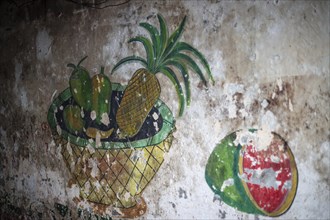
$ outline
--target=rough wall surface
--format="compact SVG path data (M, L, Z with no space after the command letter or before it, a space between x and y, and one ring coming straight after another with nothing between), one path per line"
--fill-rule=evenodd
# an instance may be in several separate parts
M217 199L204 181L205 164L214 147L226 134L241 128L266 126L284 137L294 154L299 173L298 191L292 206L280 219L330 219L330 191L329 168L330 154L330 105L329 38L330 1L324 1L192 1L144 1L132 0L118 6L108 7L101 10L83 7L66 1L38 1L24 5L15 5L6 0L1 3L0 106L0 197L18 207L53 207L55 201L76 208L74 198L79 196L78 188L67 185L70 178L59 150L54 144L47 122L47 111L54 96L67 87L71 70L66 67L67 62L77 63L83 56L88 55L85 66L96 73L101 65L105 65L106 73L112 81L126 84L139 64L126 65L111 76L109 72L118 60L133 53L145 56L141 45L127 43L128 39L139 34L148 35L137 23L144 21L157 25L156 13L162 13L172 32L186 14L187 18L183 39L199 49L208 60L216 81L215 85L206 89L201 86L197 76L191 77L192 101L182 117L177 117L175 140L161 168L143 194L148 206L147 212L143 217L150 219L259 219L263 217L246 214L237 211ZM164 76L159 76L162 88L161 98L177 116L178 104L173 85ZM89 204L84 205L88 210Z

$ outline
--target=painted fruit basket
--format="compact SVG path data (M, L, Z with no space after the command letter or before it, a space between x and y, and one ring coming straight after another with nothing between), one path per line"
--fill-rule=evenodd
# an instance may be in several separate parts
M63 91L52 103L48 112L48 120L56 146L61 148L61 153L68 169L72 176L72 181L80 187L80 197L92 202L105 205L111 205L118 208L127 209L137 206L142 200L141 193L152 179L160 167L164 159L164 154L169 150L173 138L172 133L175 128L175 122L172 114L168 107L159 99L149 113L139 132L134 136L130 138L125 138L118 136L118 127L115 122L115 115L122 97L125 87L114 82L112 86L111 104L112 108L109 115L110 122L107 128L99 128L105 130L113 130L112 134L106 138L90 138L83 132L70 132L63 121L63 110L68 105L76 104L69 88ZM88 119L88 112L80 112L86 116L88 127L93 127L93 120Z
M205 177L208 184L214 193L219 196L222 201L231 206L243 212L260 215L269 216L278 216L284 214L290 207L294 199L296 193L298 181L298 173L293 154L284 139L274 132L267 131L260 129L247 129L245 130L239 130L228 135L216 146L209 158L206 166Z

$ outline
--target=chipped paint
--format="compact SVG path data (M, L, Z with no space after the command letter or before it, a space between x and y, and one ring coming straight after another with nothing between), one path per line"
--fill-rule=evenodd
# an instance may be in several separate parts
M160 13L168 20L168 24L177 24L185 14L188 18L183 39L199 48L209 62L216 81L215 85L208 88L197 87L200 81L198 77L191 77L192 101L185 114L177 120L177 128L171 149L166 155L162 167L144 192L144 197L148 202L148 209L143 217L147 219L220 219L260 219L260 215L244 214L215 199L214 194L203 181L205 164L215 145L231 131L245 127L257 127L275 131L284 137L293 151L299 172L299 184L296 198L289 211L278 219L327 219L329 203L329 105L329 1L284 1L278 0L261 2L257 1L190 1L132 1L117 7L109 7L102 10L95 10L63 1L45 5L40 1L17 8L6 0L1 5L1 21L0 110L0 200L2 212L4 198L10 199L11 204L37 212L53 210L55 201L68 206L73 214L78 206L87 211L93 211L92 205L79 197L79 186L73 184L69 188L67 182L70 177L61 154L63 146L58 146L52 139L50 130L41 126L47 119L46 112L60 91L66 88L70 72L65 64L89 54L86 67L93 69L95 64L104 64L105 74L115 81L126 84L134 70L140 68L141 64L133 64L119 70L119 74L109 75L113 65L122 57L129 54L144 56L144 52L138 44L126 44L129 37L140 35L148 36L146 31L133 28L140 22L156 21L155 14ZM173 113L177 115L176 91L167 79L157 75L162 87L161 99L168 104ZM179 188L186 190L187 199L179 198ZM105 209L108 215L120 210ZM136 155L142 160L148 155ZM289 181L283 188L290 188ZM274 163L279 158L270 158ZM169 26L171 32L175 26ZM256 166L258 161L252 161Z

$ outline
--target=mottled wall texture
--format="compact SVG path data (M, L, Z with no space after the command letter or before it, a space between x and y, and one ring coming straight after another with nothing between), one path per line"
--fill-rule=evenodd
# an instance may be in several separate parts
M165 1L115 0L95 6L109 6L102 9L91 8L63 0L11 1L1 1L0 40L0 205L2 216L7 217L14 211L18 215L34 218L57 215L55 203L63 204L74 213L77 206L96 214L101 207L95 207L79 198L79 191L76 185L68 182L70 177L59 148L55 146L47 120L47 113L52 101L62 91L67 88L71 71L66 65L71 62L76 63L87 54L84 65L92 74L98 71L101 65L105 65L105 73L111 81L126 84L140 64L125 65L114 74L110 75L111 68L122 58L132 54L146 56L141 44L127 43L128 39L138 35L149 35L144 29L138 26L139 22L148 22L158 27L157 13L163 14L172 33L186 14L187 20L182 39L200 50L208 61L215 80L215 85L204 88L197 75L191 74L191 105L185 111L182 117L178 117L178 100L173 84L165 76L157 75L162 87L161 98L169 107L176 118L176 128L172 145L160 169L143 193L148 208L142 218L151 219L269 219L265 217L240 212L219 200L205 182L205 166L209 156L218 142L228 134L238 129L267 127L279 134L286 140L294 155L299 175L297 194L291 208L278 219L330 219L330 191L330 122L329 21L330 1L292 1L276 0L254 1L231 1L205 0ZM111 216L111 212L104 206L102 212Z

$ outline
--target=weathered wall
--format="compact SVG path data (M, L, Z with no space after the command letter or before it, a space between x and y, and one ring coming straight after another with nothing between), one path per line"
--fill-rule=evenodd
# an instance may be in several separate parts
M1 12L0 123L0 197L18 207L40 207L33 209L52 208L56 201L71 207L77 206L72 199L79 195L76 187L69 188L67 182L70 178L61 156L52 139L47 123L47 112L53 97L67 87L71 70L65 66L70 62L76 63L85 55L89 56L84 64L89 70L98 71L101 64L105 65L107 74L113 82L127 83L138 64L126 65L110 77L109 71L120 58L134 53L144 55L141 45L127 44L128 39L139 34L147 34L137 23L145 21L158 25L155 14L162 13L172 32L186 14L188 19L182 39L198 48L209 61L216 83L207 90L201 87L197 75L191 77L192 93L192 104L177 121L174 142L160 170L143 194L148 206L145 218L179 219L217 219L256 219L264 217L245 214L237 211L216 199L204 179L205 164L215 145L227 134L240 128L268 126L286 139L294 154L299 173L298 191L292 208L279 219L330 219L329 163L330 155L329 111L330 80L329 65L329 1L323 1L192 1L142 1L132 0L125 4L100 10L86 8L64 1L39 1L20 8L6 1L2 2ZM162 86L162 98L177 116L177 100L174 88L165 77L159 76Z

